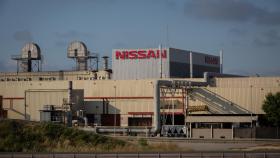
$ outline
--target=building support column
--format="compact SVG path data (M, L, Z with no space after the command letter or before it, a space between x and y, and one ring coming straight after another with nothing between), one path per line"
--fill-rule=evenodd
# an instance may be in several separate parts
M211 123L211 139L213 139L213 127Z
M190 121L190 140L192 137L192 123Z
M234 139L234 126L232 122L232 139Z

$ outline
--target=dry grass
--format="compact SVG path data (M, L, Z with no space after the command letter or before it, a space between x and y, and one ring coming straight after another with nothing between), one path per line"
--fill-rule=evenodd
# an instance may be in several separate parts
M261 145L254 146L243 148L234 148L231 150L236 151L279 151L280 149L280 144L263 144Z
M4 151L7 152L11 151L22 152L138 152L163 151L167 152L172 151L186 151L186 149L182 149L178 147L175 143L167 142L162 142L158 143L154 142L150 142L143 138L137 140L133 139L121 140L119 139L96 134L89 132L81 131L77 129L67 128L61 125L53 124L44 124L22 121L18 121L11 120L7 121L0 121L0 151Z

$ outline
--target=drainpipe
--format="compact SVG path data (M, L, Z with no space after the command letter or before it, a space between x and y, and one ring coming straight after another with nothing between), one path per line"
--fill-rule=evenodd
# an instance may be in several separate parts
M208 83L209 83L209 78L212 77L243 77L245 76L230 74L223 74L215 72L204 72L204 81Z
M223 74L223 50L221 50L220 53L220 74Z
M160 43L159 48L159 50L160 54L159 52L160 56L160 71L159 69L160 74L160 78L162 78L162 47Z
M69 81L68 84L68 105L70 105L70 109L71 109L72 99L72 93L73 87L72 89L73 85L72 81Z
M193 55L191 51L189 54L190 62L189 60L190 64L190 78L193 78Z
M68 84L68 99L69 110L70 111L66 110L67 123L67 126L70 127L72 126L72 95L73 85L72 81L69 81Z
M27 106L26 103L27 105L26 100L27 96L26 91L25 89L24 94L24 116L26 121L27 119Z
M154 125L154 129L153 127L152 132L156 134L157 133L159 132L160 128L160 82L163 82L159 80L156 80L154 83L154 120L153 118Z

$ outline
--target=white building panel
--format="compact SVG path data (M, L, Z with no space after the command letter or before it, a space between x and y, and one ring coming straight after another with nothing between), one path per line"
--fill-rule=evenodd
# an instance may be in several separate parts
M162 53L159 52L159 49L115 49L112 53L112 61L113 75L113 79L117 80L120 79L137 79L156 78L160 78L162 73L162 77L165 78L169 77L169 53L167 49L162 49Z
M158 48L154 48L150 49L114 49L112 52L112 59L113 79L117 80L122 79L128 80L129 79L143 79L166 78L185 78L190 76L190 53L191 51L172 48L162 48L162 52L161 54ZM196 52L192 52L193 56L193 71L195 77L202 77L204 72L219 72L220 62L219 56L210 55Z

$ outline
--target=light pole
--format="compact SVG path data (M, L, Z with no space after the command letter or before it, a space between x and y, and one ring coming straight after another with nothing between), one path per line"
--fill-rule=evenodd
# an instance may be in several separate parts
M250 109L251 113L251 129L253 126L253 116L252 115L253 110L252 106L253 108L252 101L252 87L254 86L250 85L250 101L251 111Z
M114 114L114 135L115 137L116 128L115 130L116 122L116 104L117 106L116 101L116 86L114 86L114 93L115 97L114 98L115 102L115 106L114 109L115 107Z
M175 114L174 110L175 110L174 100L174 96L176 91L175 87L175 83L172 83L171 96L172 96L171 100L172 108L172 124L174 127L175 123Z

